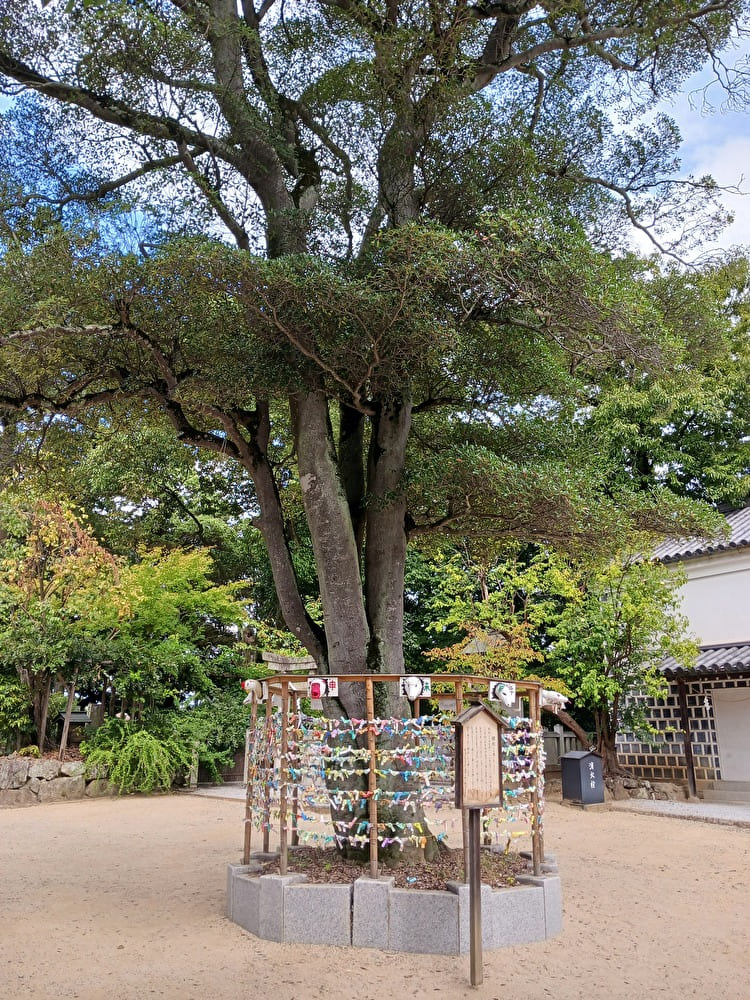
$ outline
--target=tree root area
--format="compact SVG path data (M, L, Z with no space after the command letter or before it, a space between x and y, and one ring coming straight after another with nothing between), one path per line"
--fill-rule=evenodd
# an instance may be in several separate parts
M428 863L418 864L404 860L380 868L380 875L394 878L396 887L412 889L444 889L447 881L463 882L464 878L463 850L441 848L436 858ZM305 874L312 883L352 883L359 877L369 875L369 864L356 863L342 858L334 848L297 847L290 849L288 856L288 872ZM525 860L514 853L500 853L483 848L481 852L481 874L483 883L495 888L516 885L518 876L527 870ZM264 863L262 874L279 874L279 861L275 860Z

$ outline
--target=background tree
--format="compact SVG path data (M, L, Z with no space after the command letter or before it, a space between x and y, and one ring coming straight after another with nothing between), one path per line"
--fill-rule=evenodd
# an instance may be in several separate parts
M698 651L696 641L687 635L687 620L680 612L679 589L685 578L679 572L644 558L642 553L648 551L648 539L644 539L642 551L624 550L611 560L581 568L576 575L578 592L549 628L553 641L547 656L547 663L575 692L577 701L591 708L595 719L597 751L602 754L604 773L613 776L620 772L616 747L616 735L620 730L635 731L647 739L650 731L639 696L664 697L667 686L659 667L668 655L688 669L694 662Z
M429 595L427 603L439 616L427 626L433 635L459 636L452 644L428 650L426 656L438 668L510 678L532 678L573 697L573 705L558 716L587 746L590 740L584 727L594 726L596 747L602 755L606 775L618 774L616 735L620 730L635 731L647 738L652 734L639 696L663 697L668 688L658 668L668 655L689 668L698 652L695 641L686 634L687 620L680 612L680 588L685 578L680 572L644 558L654 540L642 535L638 552L631 541L613 556L566 555L549 550L496 553L492 563L468 564L457 554L435 561L435 578L441 581L439 593Z
M87 659L86 627L89 608L113 582L116 568L112 558L80 523L71 508L42 498L35 498L30 506L4 504L1 510L3 539L0 569L0 605L3 611L0 629L0 661L16 670L21 681L28 690L39 749L44 750L48 705L53 682L59 676L69 684Z
M660 484L674 493L694 497L715 504L743 504L748 496L749 473L747 384L748 362L748 260L739 259L687 273L670 269L656 279L655 290L664 305L664 315L683 344L681 356L670 373L649 373L620 366L613 372L614 380L605 393L598 393L582 411L602 450L612 455L617 477L647 491ZM724 346L717 352L717 341Z
M232 585L214 586L208 576L211 564L207 551L198 550L190 552L149 550L134 564L122 568L119 581L106 601L100 601L95 613L89 620L89 629L106 638L107 672L104 688L109 687L113 704L117 692L117 705L132 716L142 716L145 710L169 706L177 707L187 698L201 698L230 681L238 687L243 654L238 642L248 609L233 593Z

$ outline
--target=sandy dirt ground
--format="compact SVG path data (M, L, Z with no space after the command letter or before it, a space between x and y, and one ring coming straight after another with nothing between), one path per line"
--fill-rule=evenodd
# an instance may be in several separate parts
M468 984L468 958L396 955L364 950L279 945L255 939L223 917L226 862L241 859L242 802L177 795L164 797L84 801L0 811L0 999L147 1000L153 996L185 1000L309 1000L379 1000L446 997L615 1000L634 998L746 1000L750 997L750 830L616 811L582 811L547 803L546 846L558 856L564 894L564 931L558 938L542 943L484 953L484 983L476 989Z

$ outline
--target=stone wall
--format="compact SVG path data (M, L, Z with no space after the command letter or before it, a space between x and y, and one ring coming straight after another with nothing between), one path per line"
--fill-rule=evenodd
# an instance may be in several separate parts
M39 760L20 756L0 757L0 808L33 805L48 802L116 794L116 787L106 779L85 777L85 765L77 761L61 762L45 759Z

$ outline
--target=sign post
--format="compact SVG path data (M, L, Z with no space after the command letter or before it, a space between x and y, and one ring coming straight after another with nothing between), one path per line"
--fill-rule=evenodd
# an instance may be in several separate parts
M475 705L463 712L455 721L455 740L456 808L469 811L468 858L464 859L468 874L470 909L470 982L474 987L483 983L482 954L480 836L482 809L502 806L502 720L483 705Z

